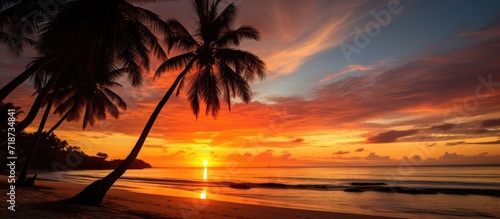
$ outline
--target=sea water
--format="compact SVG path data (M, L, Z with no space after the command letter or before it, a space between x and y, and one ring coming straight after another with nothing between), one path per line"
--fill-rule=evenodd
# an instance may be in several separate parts
M500 166L418 166L410 169L397 167L301 167L209 168L155 168L136 170L128 170L115 185L115 187L145 193L185 196L189 197L269 205L284 207L367 214L414 218L500 218ZM75 171L39 173L38 178L87 184L108 174L111 170L79 170ZM377 188L433 189L438 192L442 189L453 189L461 194L406 194L388 190L384 192L370 190L362 192L347 192L343 190L353 187L352 183L359 183ZM469 194L471 190L485 194ZM230 185L244 185L244 187L234 188Z

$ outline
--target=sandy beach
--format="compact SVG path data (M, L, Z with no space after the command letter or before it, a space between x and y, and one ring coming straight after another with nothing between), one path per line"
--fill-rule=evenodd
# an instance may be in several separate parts
M166 218L270 218L336 218L340 219L361 218L388 218L384 217L334 212L294 209L225 202L207 199L189 198L170 196L137 193L115 188L110 190L101 207L78 206L67 204L63 201L80 191L86 185L73 183L37 180L37 188L16 188L16 212L8 211L4 201L1 210L3 218ZM2 192L8 188L6 176L0 176Z

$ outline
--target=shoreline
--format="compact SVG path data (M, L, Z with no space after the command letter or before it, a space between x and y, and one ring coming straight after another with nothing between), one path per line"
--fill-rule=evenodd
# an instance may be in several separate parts
M265 206L263 205L237 203L217 200L149 194L134 192L114 187L109 191L101 207L77 206L64 203L62 200L72 197L87 185L82 184L56 181L36 180L37 188L30 188L16 187L16 212L8 211L7 206L2 204L2 211L7 211L6 218L63 218L67 217L86 218L242 218L336 218L340 219L363 218L386 219L391 217L336 212ZM7 176L1 175L0 180L0 186L8 189Z

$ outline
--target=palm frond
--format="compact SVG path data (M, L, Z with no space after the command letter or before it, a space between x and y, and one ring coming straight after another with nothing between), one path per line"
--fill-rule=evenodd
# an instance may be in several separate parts
M123 48L134 52L131 52L137 54L137 57L132 60L126 60L129 61L134 61L139 66L138 62L140 62L144 68L149 69L150 60L149 59L149 49L145 46L146 41L143 37L143 33L148 31L147 29L142 31L141 32L141 28L145 28L140 24L136 22L128 21L126 23L126 35L129 42L127 45L129 47Z
M128 0L130 1L128 2L124 2L124 7L128 10L125 10L125 14L126 13L131 17L138 19L140 22L149 27L155 32L163 33L167 31L168 29L166 24L160 17L160 16L149 10L130 4L129 2L133 2L133 1Z
M163 72L171 70L175 70L183 67L187 65L187 63L195 57L195 55L193 52L189 52L171 58L162 63L158 68L155 74L155 77L160 76Z
M231 93L233 94L233 98L237 96L241 98L247 104L250 100L251 102L252 94L251 89L249 84L247 80L242 75L235 72L234 70L224 63L219 63L219 67L221 71L220 77L222 82L231 88Z
M184 69L180 74L180 75L184 75L180 81L177 87L176 96L180 96L179 95L184 85L186 79L185 75L191 71L193 65L197 60L197 58L195 57L189 61Z
M128 3L125 3L127 10L125 12L128 18L128 22L132 24L133 31L138 31L140 37L144 42L144 46L149 49L151 49L153 53L157 58L162 60L166 59L166 55L157 38L154 34L150 29L157 32L160 31L165 32L167 29L166 23L158 17L159 16L152 12L142 8L136 7Z
M127 105L125 101L118 95L108 88L104 88L103 91L106 95L109 98L121 108L121 109L126 110L127 110Z
M235 30L229 30L224 33L215 43L215 46L221 48L226 48L229 46L236 46L240 45L241 41L245 39L248 39L259 40L259 32L254 28L250 26L242 26Z
M222 33L230 29L230 27L233 23L235 19L236 15L236 8L234 4L235 3L231 3L223 10L220 13L212 22L211 29L212 29L214 33L211 37L215 37L212 39L210 39L210 42L215 41L220 35L220 33Z
M13 52L16 56L20 56L20 54L24 51L24 47L28 45L34 46L36 42L34 40L27 37L20 36L14 33L0 32L0 43L4 44L7 48L9 51Z
M198 116L200 108L200 104L199 95L200 91L201 77L200 79L201 74L198 73L192 80L190 86L188 93L188 99L190 103L190 106L192 110L194 115L198 118Z
M109 99L107 93L103 92L98 92L99 96L99 106L102 106L97 113L100 114L99 120L100 119L105 119L106 117L105 111L106 112L107 112L112 116L115 118L118 118L120 113L120 112L118 108L113 101Z
M90 124L92 127L95 121L94 116L96 116L92 111L92 107L93 101L91 100L89 101L88 102L86 106L85 104L85 109L84 113L82 129L86 129L87 125L90 123Z
M168 30L166 33L166 38L165 38L168 48L168 52L170 52L172 48L175 48L181 51L189 51L194 49L200 46L199 44L191 35L187 30L180 22L173 18L169 18L166 22Z
M257 56L249 52L245 51L226 48L227 49L218 49L215 55L217 59L222 60L230 66L234 67L237 71L238 74L243 74L246 80L253 81L257 76L262 80L265 76L265 63ZM245 68L240 69L242 65Z

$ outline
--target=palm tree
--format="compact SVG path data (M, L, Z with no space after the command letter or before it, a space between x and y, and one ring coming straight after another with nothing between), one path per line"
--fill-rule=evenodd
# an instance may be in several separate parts
M51 17L51 13L44 11L41 5L45 5L46 2L42 1L18 0L3 0L0 4L0 42L6 46L10 51L18 56L23 52L25 46L34 46L35 42L34 40L42 24ZM56 6L64 5L70 0L59 0L56 2L52 2L48 4L56 3Z
M70 0L59 0L56 2L41 1L25 0L5 0L0 3L0 43L4 44L11 52L18 56L23 52L26 46L36 46L36 39L40 33L42 26L54 18L55 12L59 11L60 8L65 7ZM29 78L39 69L43 66L39 64L29 68L3 87L0 91L0 100L4 100L12 91ZM49 11L45 10L40 6L48 3L53 5L57 11Z
M183 69L153 112L139 138L131 152L123 162L113 171L105 177L92 183L81 192L69 200L72 203L96 206L100 206L107 192L111 187L124 173L136 158L142 147L157 117L168 100L175 90L179 93L187 77L192 77L189 92L189 100L194 113L197 117L200 109L200 101L206 104L206 113L216 117L220 108L220 100L222 96L230 108L231 97L241 97L244 102L249 102L252 95L248 82L256 77L264 78L265 63L256 56L246 51L234 49L244 39L258 39L259 34L255 29L249 26L243 26L234 30L230 28L235 16L235 7L232 3L221 12L217 11L220 1L210 2L202 0L194 0L194 5L198 18L198 28L193 36L176 19L169 19L167 23L169 28L167 42L169 50L173 48L187 52L181 55L171 58L162 64L157 71L158 76L165 70Z
M40 81L34 81L39 88L37 97L25 118L16 128L18 132L22 131L33 121L47 96L55 84L65 75L80 72L85 75L91 76L100 72L110 72L111 66L115 65L124 67L133 86L140 86L142 82L142 69L149 69L150 60L149 56L151 52L160 60L166 59L166 55L162 49L153 31L166 32L166 25L157 15L145 9L133 5L129 2L157 2L153 0L77 0L71 1L67 0L57 13L44 17L40 21L42 25L34 25L34 34L36 38L36 49L40 56L21 74L1 89L0 94L0 100L4 99L18 86L28 78L38 74ZM5 26L14 33L25 34L23 31L19 33L15 18L27 13L28 9L16 8L20 5L39 1L30 1L10 0L14 5L0 12L0 27ZM52 71L44 71L49 67ZM17 13L13 8L21 11Z
M37 149L54 130L58 128L63 121L76 121L80 119L82 114L84 115L82 129L86 128L89 123L92 127L96 120L105 120L107 113L113 117L118 118L120 113L119 109L126 110L126 103L115 93L109 87L122 86L114 81L120 76L125 69L118 69L106 74L100 74L86 80L83 78L75 78L75 76L82 76L82 74L65 75L69 78L59 81L61 85L56 85L57 89L47 96L48 98L45 111L35 136L35 141L30 151L28 152L27 157L17 181L16 184L21 185L33 186L27 183L27 175L29 167ZM44 127L54 101L55 108L54 113L58 114L62 117L50 130L42 135ZM34 184L34 181L29 182Z

